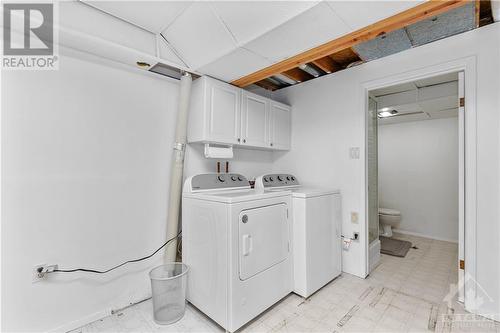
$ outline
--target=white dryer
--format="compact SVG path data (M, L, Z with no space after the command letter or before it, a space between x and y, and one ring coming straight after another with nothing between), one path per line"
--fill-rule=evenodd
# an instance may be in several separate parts
M250 188L247 178L238 174L200 174L186 179L184 186L182 206L182 239L183 261L189 266L187 300L227 330L233 332L251 320L292 291L291 226L289 212L291 197L290 192L272 192L260 193Z
M299 295L307 298L336 277L341 274L341 196L338 190L301 186L296 177L289 174L268 174L256 178L255 189L265 193L284 191L292 191L293 258L294 292Z

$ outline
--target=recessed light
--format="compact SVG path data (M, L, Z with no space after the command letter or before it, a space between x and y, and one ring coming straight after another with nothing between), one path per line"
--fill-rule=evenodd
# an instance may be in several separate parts
M399 113L395 110L392 110L388 111L382 111L378 113L378 117L380 118L384 118L394 116L398 114Z

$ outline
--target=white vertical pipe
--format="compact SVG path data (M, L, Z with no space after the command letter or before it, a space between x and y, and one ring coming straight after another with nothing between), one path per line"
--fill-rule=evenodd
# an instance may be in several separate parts
M169 202L167 220L167 240L175 237L178 233L182 186L185 147L186 143L187 124L189 105L192 78L190 74L186 72L182 76L180 82L180 87L177 120L175 135L175 140L171 170ZM173 262L176 260L177 240L176 239L166 247L165 262Z

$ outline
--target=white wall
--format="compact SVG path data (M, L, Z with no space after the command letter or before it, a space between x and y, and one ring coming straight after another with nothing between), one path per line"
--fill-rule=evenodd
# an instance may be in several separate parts
M379 206L399 210L402 215L402 221L397 228L404 232L414 233L432 238L457 242L458 237L458 117L451 118L398 123L379 126L378 139L379 195Z
M128 70L94 58L88 61L62 55L59 71L2 71L2 245L1 252L2 296L1 301L2 331L41 331L70 329L104 316L111 310L145 298L151 293L147 272L162 261L160 255L145 262L129 265L106 275L79 273L51 275L49 281L32 284L32 267L40 263L59 264L61 268L82 267L104 269L130 259L147 255L165 241L170 163L175 126L178 86L176 82L136 70ZM236 157L231 169L252 176L271 169L272 152L236 151ZM186 159L186 174L213 171L213 163L200 158L201 149L190 147Z
M343 260L344 270L359 275L365 275L365 240L364 151L359 160L349 160L349 147L364 147L364 115L365 105L363 87L365 83L467 57L474 56L477 66L477 96L476 110L477 118L477 227L476 261L478 282L495 301L484 301L479 311L485 313L500 313L500 229L498 222L500 218L499 206L500 198L500 139L499 135L500 115L500 102L498 95L500 88L500 22L473 31L445 39L337 73L281 90L277 93L278 98L293 105L292 122L292 151L279 155L273 168L287 170L298 175L303 180L312 184L324 184L342 189L343 198L343 232L348 234L355 230L361 231L361 241L352 246L350 252L344 252ZM360 224L352 224L349 219L349 211L360 212Z

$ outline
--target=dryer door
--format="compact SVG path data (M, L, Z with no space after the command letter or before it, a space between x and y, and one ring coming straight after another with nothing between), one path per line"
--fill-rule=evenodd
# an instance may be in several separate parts
M239 272L240 280L245 280L283 261L288 257L289 251L289 229L286 204L281 203L274 205L245 210L240 213L239 218Z

